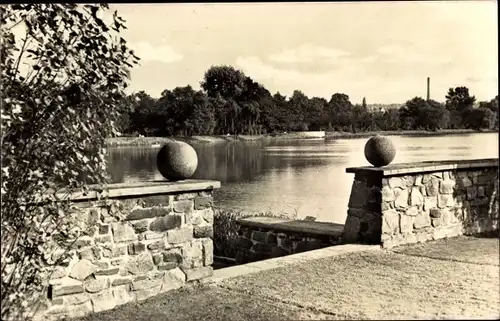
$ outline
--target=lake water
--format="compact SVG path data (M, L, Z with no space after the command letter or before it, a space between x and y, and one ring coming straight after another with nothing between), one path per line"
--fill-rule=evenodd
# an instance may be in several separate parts
M220 180L222 187L215 192L215 203L217 207L231 208L257 212L270 211L277 213L297 213L298 217L313 216L318 220L343 224L346 217L348 200L354 175L345 173L345 167L369 165L364 156L364 146L368 138L355 139L315 140L292 140L218 143L214 144L198 143L193 145L198 154L199 165L193 178ZM397 150L396 158L392 163L399 163L419 161L491 158L498 158L498 133L480 133L474 134L418 137L402 136L390 136ZM156 154L159 148L120 147L108 149L109 171L113 182L132 182L163 179L156 167Z

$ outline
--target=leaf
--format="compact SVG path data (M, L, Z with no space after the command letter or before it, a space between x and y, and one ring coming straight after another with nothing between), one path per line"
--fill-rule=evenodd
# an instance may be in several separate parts
M97 17L97 13L99 9L97 6L91 6L90 8L92 16L95 18Z

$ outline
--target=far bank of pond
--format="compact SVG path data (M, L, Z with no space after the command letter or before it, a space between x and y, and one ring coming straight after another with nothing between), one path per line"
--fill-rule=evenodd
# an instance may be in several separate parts
M178 137L116 137L107 139L107 147L134 146L148 147L156 145L161 145L167 142L179 140L191 143L215 143L241 141L274 140L301 139L315 139L319 138L330 139L335 139L358 138L369 137L377 134L391 136L430 136L449 135L498 132L495 130L491 130L479 132L468 129L449 129L445 130L433 131L419 130L397 131L359 132L355 133L349 132L325 132L324 136L320 135L317 137L306 137L302 134L306 132L271 134L257 135L228 135L200 136Z

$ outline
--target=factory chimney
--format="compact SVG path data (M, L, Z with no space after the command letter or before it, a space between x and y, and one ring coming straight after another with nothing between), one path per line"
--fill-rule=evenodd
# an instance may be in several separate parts
M427 77L427 101L431 100L430 99L430 77Z

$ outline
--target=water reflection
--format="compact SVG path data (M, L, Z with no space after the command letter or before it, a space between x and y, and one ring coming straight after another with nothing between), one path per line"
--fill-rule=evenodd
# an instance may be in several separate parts
M353 177L345 172L345 167L369 165L364 158L364 148L367 138L360 139L316 140L296 140L269 142L238 142L215 144L192 144L199 156L199 165L193 178L213 179L220 180L223 187L215 193L215 200L218 206L256 211L296 212L301 216L316 216L318 220L343 223L346 215L347 205ZM409 137L395 136L391 138L397 149L395 163L436 160L485 158L498 157L498 135L494 133L435 137ZM159 148L109 148L110 174L113 182L128 182L163 179L156 168L156 154Z

